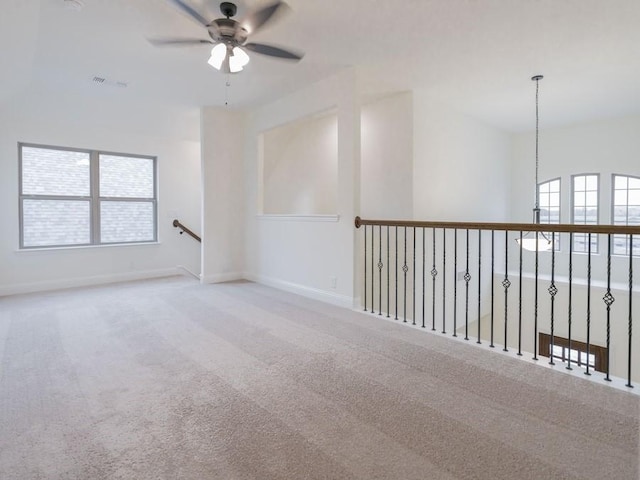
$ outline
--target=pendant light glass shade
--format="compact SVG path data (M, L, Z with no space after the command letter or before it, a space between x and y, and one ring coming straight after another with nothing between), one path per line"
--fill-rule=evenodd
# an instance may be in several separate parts
M208 61L209 64L218 70L220 70L223 62L227 54L227 48L225 44L221 43L215 45L212 50L210 59Z
M238 46L232 48L223 43L219 43L213 47L210 58L208 61L209 64L218 70L224 69L226 73L236 73L242 71L244 66L248 64L250 59L246 52Z
M242 70L249 62L249 56L239 47L234 47L231 55L229 58L229 65L231 73L236 73Z
M530 251L550 251L553 246L551 241L544 233L540 232L532 232L532 236L528 236L529 234L521 239L516 239L522 249Z

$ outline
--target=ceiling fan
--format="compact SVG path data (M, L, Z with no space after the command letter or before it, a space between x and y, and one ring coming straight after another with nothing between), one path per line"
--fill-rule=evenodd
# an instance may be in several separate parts
M294 61L300 61L305 54L299 52L261 43L247 42L248 38L282 13L288 9L287 3L279 0L267 6L251 12L241 21L237 21L232 18L236 15L237 9L236 4L229 2L222 2L219 9L225 18L220 18L209 21L183 0L170 0L175 6L187 14L198 23L206 28L210 39L150 39L151 43L157 46L184 46L209 44L214 45L208 63L218 70L228 73L239 73L249 61L249 56L245 50L276 58Z

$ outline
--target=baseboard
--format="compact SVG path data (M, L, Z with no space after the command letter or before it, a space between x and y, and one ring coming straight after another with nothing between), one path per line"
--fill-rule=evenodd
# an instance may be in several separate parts
M206 284L213 284L241 280L245 278L242 273L234 272L228 272L230 273L216 274L204 275L200 275L201 283Z
M129 272L115 274L52 280L28 283L0 286L0 296L14 295L79 287L90 286L122 282L148 279L165 277L177 275L181 275L182 271L176 267L170 268L141 271Z
M195 279L199 280L201 279L201 275L194 272L185 266L181 265L177 265L177 269L181 271L183 273L190 276L194 277Z
M354 303L351 297L306 286L266 276L249 273L244 273L243 277L248 280L299 295L349 309L353 308Z

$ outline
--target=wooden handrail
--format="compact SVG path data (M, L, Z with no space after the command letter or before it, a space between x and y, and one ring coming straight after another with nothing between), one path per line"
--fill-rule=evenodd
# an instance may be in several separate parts
M640 225L633 226L619 225L600 225L556 224L508 223L466 222L417 221L399 220L377 220L361 219L358 215L355 219L356 229L363 225L428 228L462 229L477 230L485 230L535 232L589 233L600 234L627 234L640 235Z
M179 220L175 219L173 221L173 226L181 229L180 234L186 233L199 242L202 242L201 237L196 234L188 228L182 224Z

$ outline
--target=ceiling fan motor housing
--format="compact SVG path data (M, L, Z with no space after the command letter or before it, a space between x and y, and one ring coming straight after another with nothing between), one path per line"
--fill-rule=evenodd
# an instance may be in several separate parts
M237 12L237 7L234 3L228 2L222 2L220 5L220 9L222 14L228 18L235 16Z

